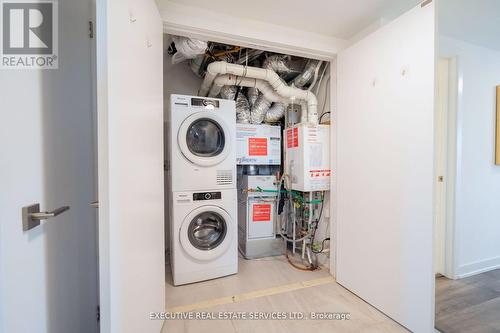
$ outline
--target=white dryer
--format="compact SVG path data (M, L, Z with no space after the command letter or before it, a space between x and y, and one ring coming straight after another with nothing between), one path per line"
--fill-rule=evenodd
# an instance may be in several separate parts
M235 102L230 100L215 99L181 95L170 95L170 108L167 119L168 125L169 172L170 190L174 192L179 191L193 191L212 190L236 188L236 154L235 150L236 130L236 121Z
M237 232L237 189L219 191L201 192L188 191L184 192L174 192L170 202L171 224L171 266L174 285L179 285L211 279L237 273L238 267Z

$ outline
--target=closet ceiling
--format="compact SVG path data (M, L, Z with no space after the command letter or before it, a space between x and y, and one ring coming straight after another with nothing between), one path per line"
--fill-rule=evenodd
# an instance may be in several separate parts
M303 1L293 0L254 0L250 1L230 0L218 0L214 1L200 0L171 0L169 1L188 6L201 8L211 11L246 19L279 25L290 28L297 29L343 39L349 39L365 29L385 19L390 20L421 2L417 0L310 0Z

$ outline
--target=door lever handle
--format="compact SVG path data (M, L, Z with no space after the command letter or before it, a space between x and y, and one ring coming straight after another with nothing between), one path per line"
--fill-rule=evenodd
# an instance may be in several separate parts
M33 220L44 220L57 216L66 211L70 209L70 207L68 206L64 206L59 208L52 210L54 211L45 212L31 213L30 216Z
M40 212L40 206L38 203L28 206L22 208L22 217L23 231L27 231L39 225L41 220L46 220L53 217L57 216L70 209L70 206L65 206L55 209L51 211L44 212Z
M95 208L99 208L99 201L94 201L89 204L91 206L89 207Z

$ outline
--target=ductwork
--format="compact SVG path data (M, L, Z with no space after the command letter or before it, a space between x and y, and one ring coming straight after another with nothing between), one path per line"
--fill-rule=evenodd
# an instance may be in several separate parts
M287 74L292 72L292 71L287 64L287 60L289 59L289 56L283 55L274 55L270 56L264 60L262 68L272 70L279 74Z
M251 108L252 107L253 107L259 95L259 91L257 88L253 87L249 87L247 90L247 97Z
M236 86L256 88L271 102L281 102L286 104L288 103L288 99L278 95L268 82L254 78L237 76L236 75L224 74L216 77L211 88L208 97L215 97L221 93L222 86Z
M264 120L267 112L270 108L272 103L266 98L264 94L259 94L259 95L251 111L251 120L250 120L252 124L261 124Z
M270 110L272 104L270 100L266 99L264 96L260 95L259 96L252 108L252 123L260 123L267 119L273 119L279 115L280 108L276 107L273 110L273 115L268 118L267 114ZM266 69L271 70L281 75L287 75L293 72L289 67L287 63L290 57L285 55L278 55L273 55L266 58L263 64L262 68ZM283 116L284 112L280 115ZM281 110L285 110L282 107Z
M280 102L275 102L269 109L266 113L265 115L265 119L264 119L266 123L274 123L279 122L282 117L284 116L286 109L286 105Z
M320 61L318 60L308 60L308 61L303 72L298 76L294 79L293 84L296 87L301 88L304 86L313 79L313 77L317 76L317 70L319 70Z
M307 121L314 124L318 124L317 104L318 104L316 96L309 91L294 87L288 86L279 76L276 72L268 69L231 64L224 62L213 62L208 66L206 75L199 92L199 96L207 96L217 75L224 74L230 74L247 78L252 78L260 80L267 81L278 95L286 99L292 99L307 101Z
M249 103L246 96L242 92L238 93L237 98L236 96L238 88L233 85L225 85L220 88L220 92L221 98L231 100L235 100L236 106L236 118L238 123L250 123L250 108Z

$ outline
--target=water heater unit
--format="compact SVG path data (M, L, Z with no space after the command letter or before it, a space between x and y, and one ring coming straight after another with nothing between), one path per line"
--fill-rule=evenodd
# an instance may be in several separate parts
M286 151L285 170L286 174L288 174L292 189L303 192L326 191L330 190L330 178L331 174L330 163L330 125L318 125L298 124L284 130L284 143Z

